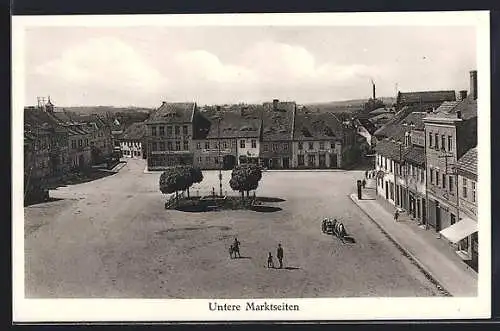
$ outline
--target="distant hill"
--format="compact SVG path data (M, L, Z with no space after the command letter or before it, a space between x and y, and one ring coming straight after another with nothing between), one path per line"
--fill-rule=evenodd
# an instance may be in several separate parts
M139 112L143 113L147 113L151 112L154 108L132 107L124 107L102 106L78 106L76 107L56 107L56 111L62 111L63 108L67 111L82 114L103 114L108 112L113 113L135 113Z
M304 104L304 106L313 110L318 110L321 112L352 112L363 109L364 104L369 100L367 99L352 99L354 100L333 101L329 102ZM392 105L397 100L393 97L381 97L380 99L387 105Z

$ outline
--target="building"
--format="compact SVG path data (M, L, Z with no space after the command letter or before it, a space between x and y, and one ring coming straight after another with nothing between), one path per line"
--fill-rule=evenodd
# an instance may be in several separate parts
M292 165L292 144L294 123L297 107L296 102L284 102L274 99L272 103L263 103L264 109L262 113L262 141L260 145L260 162L265 168L274 169L289 169Z
M355 130L353 129L350 137L347 136L342 123L331 113L319 113L301 112L296 114L293 134L292 151L292 168L340 168L344 166L346 151L349 148L348 143L354 144Z
M73 124L66 126L68 127L69 143L69 153L70 170L82 170L91 166L92 162L91 149L90 143L92 138L92 131L86 125L82 124Z
M193 164L194 160L194 147L192 146L193 136L193 122L195 115L199 114L196 103L192 102L178 103L173 103L163 102L161 106L151 114L149 118L145 121L146 126L147 158L147 166L148 170L162 170L170 166L182 164Z
M458 210L457 223L440 231L440 233L456 247L457 254L464 260L469 261L470 264L477 272L478 268L478 237L477 216L478 212L477 195L477 180L478 176L477 167L477 148L475 147L469 150L458 160L456 168L458 179L458 188L459 206Z
M220 107L215 109L211 109L201 112L202 116L198 117L195 123L195 135L193 143L195 145L194 152L194 164L202 169L232 169L237 163L238 152L237 151L237 140L241 137L240 130L244 124L240 115L237 112L221 110Z
M477 93L472 91L470 96L454 102L445 102L436 110L427 114L424 119L425 127L427 176L428 213L428 224L438 232L458 222L458 180L455 168L458 160L471 148L477 145L477 100L473 98Z
M120 145L120 149L123 157L141 159L146 159L146 154L143 148L145 144L146 127L145 123L138 122L140 123L133 123L126 129L121 138Z
M396 111L400 111L403 107L408 106L412 106L433 107L437 107L444 102L449 101L456 101L456 96L455 91L451 90L444 91L433 91L411 92L398 92L396 102Z
M382 197L392 204L396 205L395 191L396 179L396 164L401 162L402 158L402 154L401 145L399 145L394 141L387 138L377 142L375 149L376 152L375 157L376 183L376 191L377 195Z

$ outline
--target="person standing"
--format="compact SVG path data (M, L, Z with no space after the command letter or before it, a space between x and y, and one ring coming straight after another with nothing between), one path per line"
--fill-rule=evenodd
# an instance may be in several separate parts
M241 258L240 251L240 244L241 244L238 240L236 236L233 244L235 251L234 253L236 258L236 253L238 256L238 258Z
M397 223L399 215L399 210L398 212L397 208L394 214L394 219Z
M366 170L365 173L365 178L368 178L368 170Z
M281 243L278 244L277 252L277 256L279 263L279 267L280 269L283 268L283 249L281 245Z
M366 181L364 178L362 182L362 186L364 189L366 185Z

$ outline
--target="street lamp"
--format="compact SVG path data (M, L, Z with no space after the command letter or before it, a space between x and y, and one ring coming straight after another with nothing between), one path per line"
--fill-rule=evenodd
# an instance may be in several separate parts
M218 129L218 141L217 146L218 152L219 172L219 176L218 174L219 179L220 195L221 198L223 196L222 187L222 164L220 146L221 142L220 141L220 125L222 118L220 114L219 113L217 117Z

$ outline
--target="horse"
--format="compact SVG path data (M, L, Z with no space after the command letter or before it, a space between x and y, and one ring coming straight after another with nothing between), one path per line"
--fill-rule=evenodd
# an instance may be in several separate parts
M232 245L231 243L229 250L229 254L231 259L236 258L236 255L237 253L239 258L240 256L239 247L233 243Z
M342 222L338 221L336 221L334 225L334 233L337 237L343 241L344 241L344 239L347 235L347 233L344 226Z

